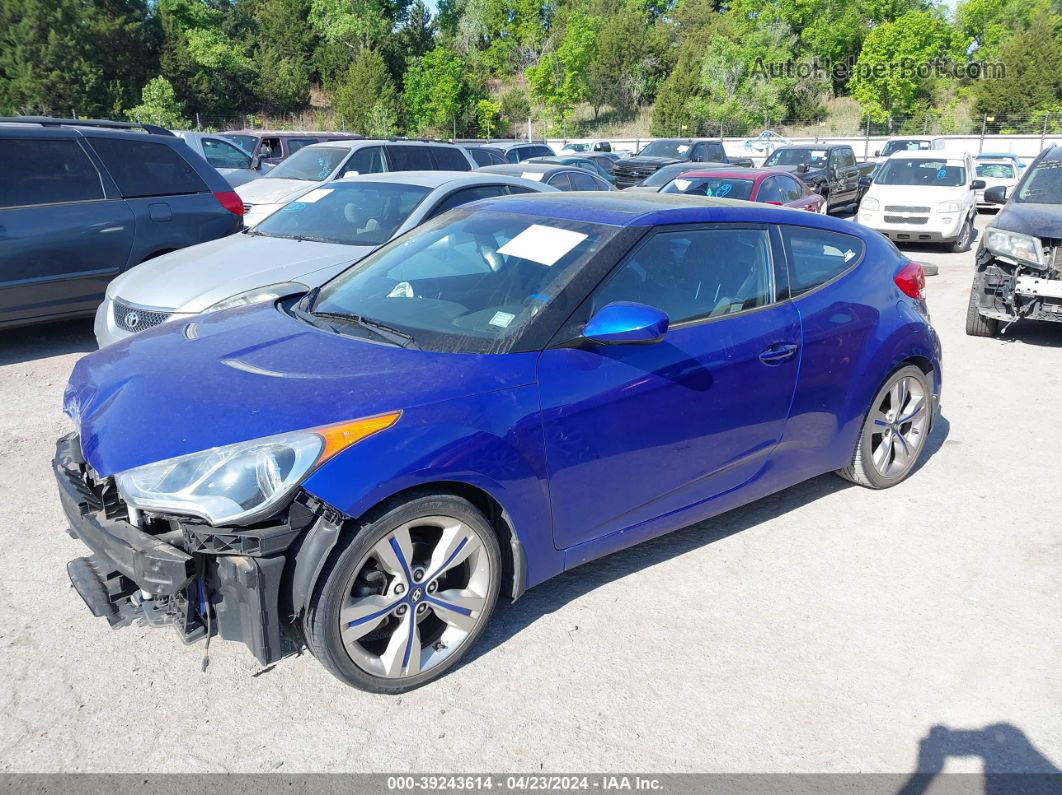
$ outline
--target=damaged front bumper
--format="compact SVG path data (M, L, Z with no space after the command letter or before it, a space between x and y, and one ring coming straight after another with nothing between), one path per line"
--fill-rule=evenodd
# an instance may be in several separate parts
M975 283L975 305L980 315L1006 323L1011 323L1021 319L1062 322L1062 273L1058 269L1062 264L1062 246L1050 251L1048 262L1052 264L1045 270L1036 270L997 257L984 248L979 252L977 260L978 272Z
M114 629L140 620L152 626L173 626L186 644L214 635L245 643L262 664L269 664L298 650L295 622L299 608L292 600L290 587L282 588L296 568L296 557L309 528L335 540L338 519L328 507L303 494L273 521L246 528L217 528L189 519L132 511L121 499L111 478L99 478L84 460L77 435L72 434L58 440L53 466L70 535L84 542L93 554L70 561L67 567L71 582L94 616L105 617Z

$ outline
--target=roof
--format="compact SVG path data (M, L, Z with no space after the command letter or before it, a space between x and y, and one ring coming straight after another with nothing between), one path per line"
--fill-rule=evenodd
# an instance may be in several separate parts
M781 169L768 168L723 167L725 168L697 169L681 173L684 178L715 178L719 177L737 179L758 179L776 175L794 176L792 172Z
M534 162L525 161L517 164L494 165L479 167L476 171L499 174L507 174L520 177L522 173L530 173L546 175L551 175L559 171L582 171L578 167L565 164Z
M742 221L792 223L798 217L800 225L821 227L851 234L859 227L846 220L757 203L723 198L640 192L600 192L562 192L526 194L495 199L484 199L475 203L476 209L512 212L542 217L604 224L614 226L647 226L684 223Z
M841 147L851 148L851 144L833 144L822 142L820 143L802 143L788 144L776 147L771 153L783 150L817 150Z
M238 129L234 130L226 130L217 134L221 135L236 134L258 136L303 136L307 135L318 136L340 136L359 139L365 137L355 133L339 131L288 130L243 129Z
M531 185L532 181L504 174L483 174L476 171L458 171L432 170L430 171L411 171L385 172L344 177L329 183L328 187L336 187L348 183L383 183L421 186L432 190L448 185L473 185L497 183L500 177L506 183ZM540 187L541 183L534 182L535 185Z
M406 139L352 138L317 142L302 148L319 148L323 147L342 148L351 148L364 145L379 145L383 144L392 145L442 146L461 148L461 146L445 141Z

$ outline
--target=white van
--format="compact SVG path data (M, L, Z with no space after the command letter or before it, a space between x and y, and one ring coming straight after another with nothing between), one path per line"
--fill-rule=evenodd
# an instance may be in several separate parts
M893 155L883 163L872 178L863 178L871 183L860 204L857 218L858 222L883 234L895 242L921 243L936 242L948 244L953 252L964 252L969 250L976 211L975 191L984 188L984 180L977 179L973 159L970 155L928 151L909 151Z

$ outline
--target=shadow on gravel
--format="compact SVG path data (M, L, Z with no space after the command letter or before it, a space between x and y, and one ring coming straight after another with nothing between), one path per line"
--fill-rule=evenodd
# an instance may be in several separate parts
M1033 745L1022 731L1010 723L1000 723L973 730L958 730L935 724L919 743L918 756L915 771L899 791L897 795L921 795L929 789L937 775L942 773L947 759L951 757L978 757L982 759L984 775L983 788L968 780L974 791L983 791L989 795L1019 793L1024 794L1057 793L1062 791L1062 771ZM958 775L960 779L972 779L977 777ZM942 792L953 791L947 787L943 787Z
M1020 343L1038 347L1057 348L1062 347L1062 324L1053 322L1035 321L1019 321L1008 328L1005 334L999 335L998 339L1004 342L1013 343Z
M0 332L0 366L14 364L74 353L86 353L98 350L93 331L93 319L85 318L48 324L37 325Z
M833 474L826 474L707 520L585 564L555 577L531 589L514 604L501 599L482 637L459 665L465 665L505 643L543 615L549 614L598 587L762 524L853 485ZM950 424L944 416L938 416L928 439L925 452L912 473L913 477L942 446L950 433Z

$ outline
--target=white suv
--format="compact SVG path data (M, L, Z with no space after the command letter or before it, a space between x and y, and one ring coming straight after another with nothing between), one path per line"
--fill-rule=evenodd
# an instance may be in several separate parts
M858 221L897 242L919 243L934 242L949 244L953 252L969 251L972 238L973 222L976 213L975 190L984 188L984 181L977 178L971 155L928 151L910 151L892 155L876 172L859 206Z

